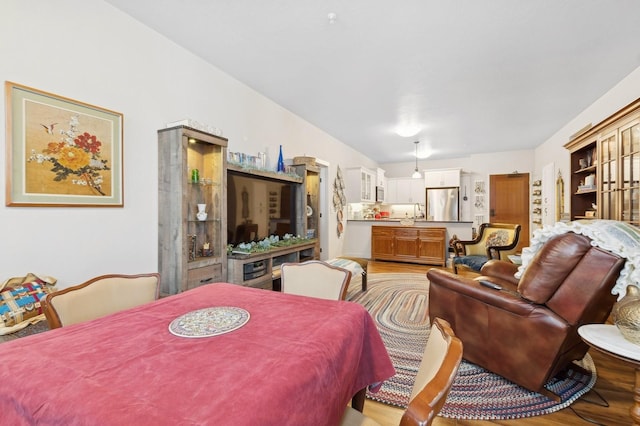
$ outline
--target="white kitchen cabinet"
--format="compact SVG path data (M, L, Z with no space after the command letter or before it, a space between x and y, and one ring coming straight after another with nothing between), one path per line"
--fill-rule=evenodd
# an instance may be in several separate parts
M386 183L385 170L378 168L376 174L376 186L381 187L386 187Z
M346 195L348 203L355 203L364 202L371 203L375 202L375 196L376 174L375 172L362 167L350 168L346 170Z
M432 170L425 172L425 178L424 182L426 188L451 187L459 187L461 178L461 169L444 169Z
M416 203L425 204L425 192L424 181L421 179L405 178L387 178L386 197L386 204L414 204Z

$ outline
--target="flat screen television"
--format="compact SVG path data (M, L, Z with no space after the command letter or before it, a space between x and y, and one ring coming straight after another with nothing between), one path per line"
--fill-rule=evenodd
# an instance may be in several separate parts
M296 222L295 183L284 182L259 176L228 170L227 175L227 243L236 245L242 242L258 241L272 235L277 235L281 237L288 233L295 234Z

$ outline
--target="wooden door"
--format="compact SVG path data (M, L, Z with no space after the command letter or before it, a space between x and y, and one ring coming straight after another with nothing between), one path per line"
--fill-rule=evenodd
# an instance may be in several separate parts
M513 174L494 175L490 175L490 223L506 223L521 224L521 229L518 247L519 252L525 247L529 247L530 235L530 230L529 219L530 215L529 206L530 199L529 188L529 173L511 173Z

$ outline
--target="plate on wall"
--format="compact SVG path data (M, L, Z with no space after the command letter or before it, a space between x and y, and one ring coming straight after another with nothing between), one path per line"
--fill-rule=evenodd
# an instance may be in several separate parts
M338 193L334 193L333 198L333 202L334 208L338 209L341 204L341 200L339 195Z
M308 217L312 216L313 212L313 210L311 206L307 205L306 208L306 213L307 217Z

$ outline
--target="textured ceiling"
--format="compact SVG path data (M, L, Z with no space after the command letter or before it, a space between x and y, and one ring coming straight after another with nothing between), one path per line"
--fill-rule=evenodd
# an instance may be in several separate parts
M105 0L130 15L343 142L381 163L413 161L415 139L420 139L420 157L436 159L468 156L473 153L535 148L640 65L640 0L405 0L398 2L375 0ZM402 125L416 126L421 130L413 137L401 137L394 132ZM335 22L329 23L329 12L337 14Z

